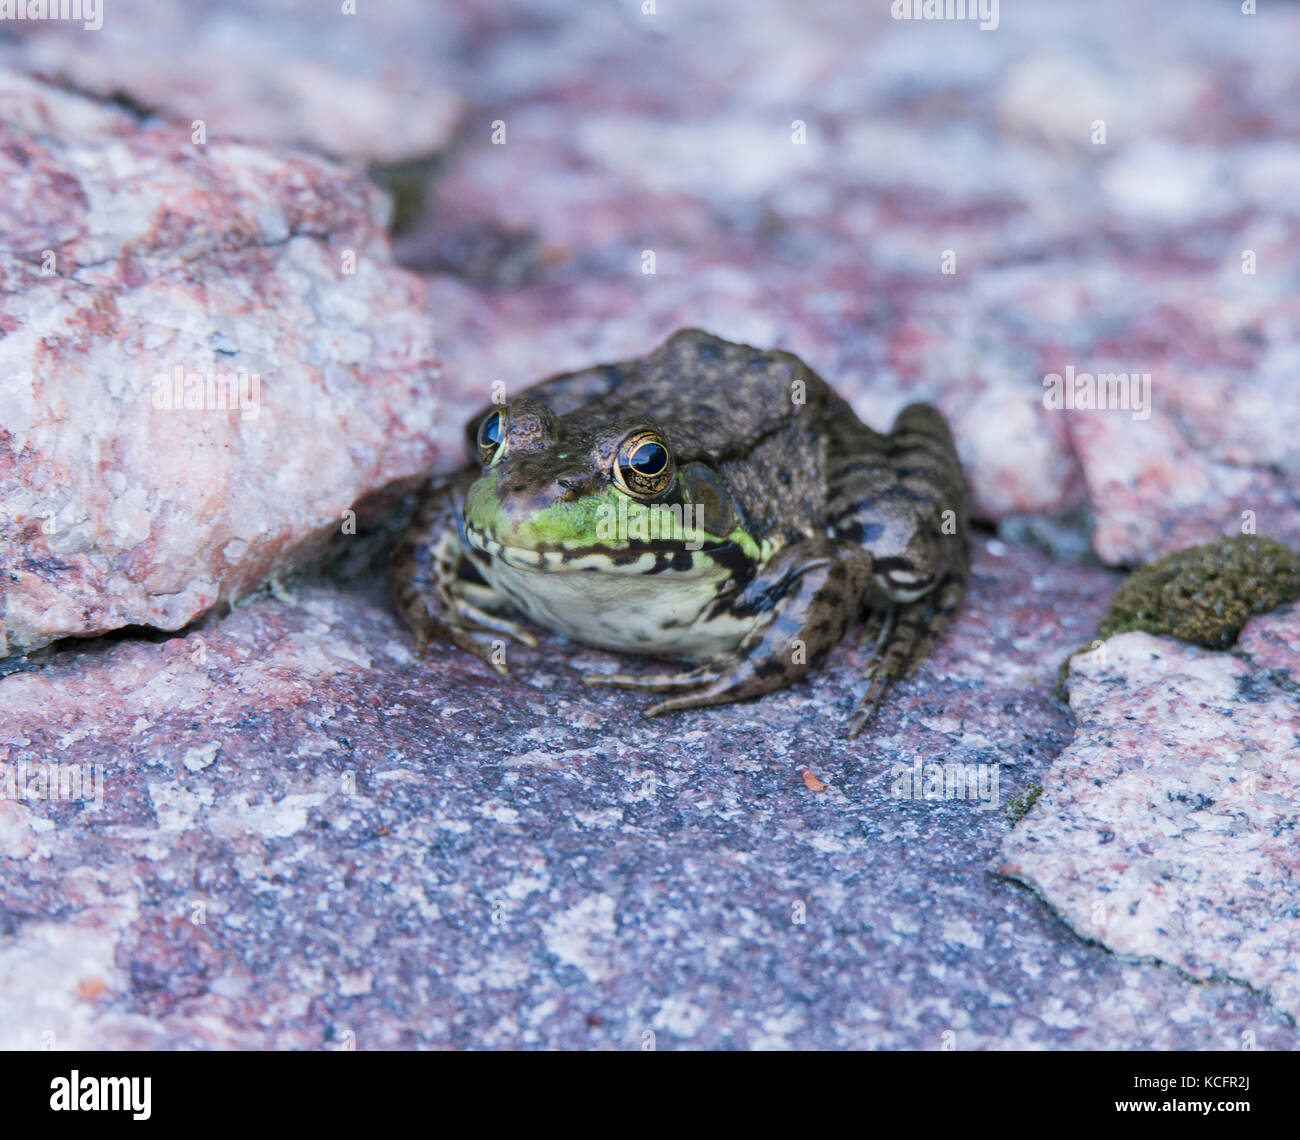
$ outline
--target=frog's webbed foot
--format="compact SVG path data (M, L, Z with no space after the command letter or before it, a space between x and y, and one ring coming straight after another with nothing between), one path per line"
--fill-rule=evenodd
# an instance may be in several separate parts
M857 736L870 719L887 689L895 681L910 676L927 655L940 634L949 624L961 601L965 588L965 572L955 572L928 595L911 603L889 607L885 612L871 657L864 671L864 677L871 682L854 710L848 732L850 737Z
M762 686L763 680L747 660L743 660L724 672L718 672L699 687L651 704L643 710L643 716L650 718L669 712L739 701L769 690Z
M500 614L487 611L461 597L453 595L452 600L457 614L465 625L473 630L504 635L530 648L536 648L538 643L537 638L520 624Z
M906 676L920 659L916 654L920 621L924 620L925 607L921 606L919 615L908 612L918 608L916 603L905 607L892 607L863 675L871 682L855 708L848 727L848 737L856 737L870 719L892 682Z
M424 628L416 630L416 657L424 658L430 639L435 636L450 641L461 649L477 657L491 667L501 676L507 676L508 672L501 654L497 652L498 646L490 640L459 627L430 622Z
M648 692L671 692L683 689L695 688L712 682L720 676L721 670L716 666L710 663L683 672L650 674L604 673L589 672L583 675L583 681L588 684L605 685Z
M399 612L415 635L415 656L424 657L432 638L444 639L479 658L503 676L508 674L498 640L504 635L531 648L538 643L529 631L495 610L505 605L467 560L468 555L460 541L457 523L463 489L463 478L430 491L410 524L399 538L389 565L390 587Z
M647 706L643 711L643 716L652 717L665 712L743 699L741 695L727 695L736 690L738 679L735 669L725 670L715 664L705 664L693 669L672 674L666 673L641 675L588 673L582 678L586 683L608 685L648 692L677 693L674 697Z

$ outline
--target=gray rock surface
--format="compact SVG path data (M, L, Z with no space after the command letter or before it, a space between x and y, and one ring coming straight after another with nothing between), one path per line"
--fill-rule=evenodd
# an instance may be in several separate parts
M1295 1048L1296 1030L1259 995L1222 981L1196 986L1162 966L1127 964L1074 938L1031 893L988 872L1007 830L1006 799L1039 781L1072 732L1052 689L1061 646L1084 640L1115 580L1108 571L1054 567L1033 552L990 541L979 550L970 605L927 662L856 742L840 735L866 657L846 643L808 683L755 703L645 722L638 696L583 687L576 666L606 666L615 660L551 637L537 651L513 650L508 681L455 651L416 663L377 583L304 585L296 598L256 600L184 637L91 646L0 681L0 771L53 762L65 783L89 765L87 800L102 772L102 805L32 795L0 817L1 1045L37 1046L46 1032L64 1046L497 1047L1086 1047L1235 1048L1247 1032L1263 1048ZM974 765L973 798L931 798L899 776L914 763L941 763L950 782Z
M1078 933L1124 955L1157 959L1197 977L1233 979L1266 993L1294 1019L1300 1016L1300 884L1295 837L1300 823L1300 607L1252 618L1241 635L1238 654L1217 653L1143 633L1122 633L1074 660L1068 684L1071 708L1079 723L1075 738L1052 766L1034 808L1003 843L1000 870L1036 889Z

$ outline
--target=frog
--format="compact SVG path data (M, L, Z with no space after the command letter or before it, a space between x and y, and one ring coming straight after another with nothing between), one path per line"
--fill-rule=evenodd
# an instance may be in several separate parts
M437 640L476 655L504 677L507 641L537 647L536 626L596 648L663 660L665 671L588 671L583 681L652 694L644 715L653 716L756 698L791 685L819 666L850 630L861 622L866 686L847 717L847 736L860 734L890 686L911 674L958 612L969 579L968 489L952 434L942 415L930 403L909 403L883 434L862 423L848 402L794 353L731 342L698 328L684 328L643 357L561 373L478 410L464 430L472 461L463 469L429 482L390 557L389 583L396 610L413 632L418 658Z

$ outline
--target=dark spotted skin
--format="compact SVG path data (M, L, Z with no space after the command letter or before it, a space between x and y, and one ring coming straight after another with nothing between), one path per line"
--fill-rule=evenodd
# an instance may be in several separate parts
M738 630L734 647L679 673L598 674L587 680L666 694L648 714L747 699L787 686L805 674L864 616L874 645L867 689L849 721L852 735L866 723L890 682L911 673L960 605L967 577L967 490L951 436L941 416L926 404L903 409L888 436L873 431L808 367L791 354L733 344L697 330L682 330L646 358L565 374L540 383L509 403L510 445L496 472L500 510L522 516L608 486L606 463L628 431L650 425L661 434L679 467L704 463L727 491L739 525L763 552L756 558L734 543L707 552L720 569L714 599L689 620L708 630L727 622ZM423 647L431 636L448 639L504 670L491 649L501 635L532 641L503 611L519 608L518 581L509 583L514 599L491 587L492 556L466 543L462 515L465 490L480 472L471 468L432 490L398 545L389 571L397 605ZM661 580L690 565L689 555L663 547L643 575ZM570 561L593 555L634 564L650 547L605 550L596 543L562 555ZM471 439L484 415L481 411L466 428Z

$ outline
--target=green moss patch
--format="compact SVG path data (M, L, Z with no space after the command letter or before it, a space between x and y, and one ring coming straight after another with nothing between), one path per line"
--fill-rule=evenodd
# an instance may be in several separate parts
M1004 809L1004 816L1013 828L1031 809L1041 794L1043 785L1039 784L1031 787L1010 797Z
M1099 627L1102 637L1138 630L1173 637L1211 649L1223 650L1232 646L1248 618L1300 598L1300 553L1264 536L1243 535L1177 551L1132 574L1116 592Z
M1240 535L1176 551L1133 573L1114 593L1107 614L1100 620L1099 631L1102 639L1133 630L1169 636L1210 649L1221 650L1231 648L1248 618L1300 598L1300 553L1265 536ZM1071 657L1092 647L1084 646L1068 656L1058 671L1057 694L1064 698L1064 685Z

